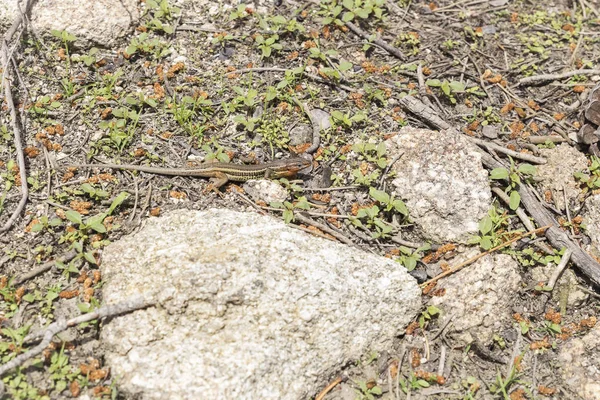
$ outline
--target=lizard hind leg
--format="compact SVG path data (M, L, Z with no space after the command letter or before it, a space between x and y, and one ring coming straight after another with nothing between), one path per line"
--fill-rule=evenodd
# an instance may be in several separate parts
M205 193L208 191L213 191L222 197L223 197L223 195L220 191L219 189L228 182L228 179L225 173L217 172L214 177L211 178L209 184L204 191Z

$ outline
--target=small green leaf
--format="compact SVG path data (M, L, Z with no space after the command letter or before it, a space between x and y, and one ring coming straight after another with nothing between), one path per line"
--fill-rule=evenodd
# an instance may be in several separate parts
M283 216L285 223L289 223L294 220L294 215L292 211L287 209L283 212Z
M42 227L44 227L42 223L36 223L31 227L30 231L34 233L39 232L44 228Z
M432 316L439 315L441 311L440 309L435 306L432 305L427 307L427 312Z
M371 187L369 191L370 196L376 200L377 201L383 204L388 204L390 201L390 196L386 192L378 190L372 187Z
M347 61L343 60L342 60L339 65L339 67L338 67L340 71L344 72L352 68L353 66L353 64Z
M488 250L492 248L491 238L489 236L485 236L481 238L480 245L484 250Z
M479 223L479 229L482 235L484 235L491 231L493 227L493 222L490 216L485 216Z
M97 262L93 254L93 252L86 252L82 254L84 255L84 257L90 264L95 265L97 264Z
M491 179L507 179L509 175L508 169L500 167L502 168L496 168L491 171L490 176Z
M530 164L528 164L524 163L526 164L521 164L518 169L519 172L525 175L534 175L538 172L537 171L536 167Z
M66 211L65 215L68 220L76 224L82 224L82 215L77 212L73 210L69 210L67 211Z
M403 263L405 267L408 271L412 271L416 268L417 262L417 260L413 257L407 257L404 261L404 263Z
M464 84L460 82L455 81L451 81L449 84L449 86L452 90L452 92L456 93L460 93L464 92L465 88Z
M509 205L510 209L514 211L515 210L519 207L520 203L521 197L517 191L515 190L513 190L510 194L510 198Z
M436 79L431 79L426 81L426 85L432 87L440 87L442 84L440 80Z

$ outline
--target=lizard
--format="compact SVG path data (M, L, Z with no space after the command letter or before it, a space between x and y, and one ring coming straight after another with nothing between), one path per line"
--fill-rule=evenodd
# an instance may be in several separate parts
M66 168L104 168L144 172L154 174L173 176L184 176L210 178L214 189L218 189L229 181L244 182L253 179L266 179L289 178L293 177L301 170L309 167L313 164L310 161L300 157L294 157L286 159L273 161L267 163L252 165L241 165L230 163L207 163L198 166L183 168L167 168L128 164L91 164L71 165Z

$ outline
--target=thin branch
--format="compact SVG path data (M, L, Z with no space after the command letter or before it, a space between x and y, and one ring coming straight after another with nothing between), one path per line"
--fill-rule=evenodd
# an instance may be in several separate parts
M156 298L148 293L133 296L118 304L106 305L99 308L92 312L64 321L58 321L51 324L44 330L28 336L24 341L32 341L42 338L40 343L25 353L21 354L10 361L0 366L0 376L13 369L22 365L27 361L42 353L44 349L48 347L55 335L81 323L91 321L97 319L114 316L127 313L154 305L156 302Z
M419 286L424 287L454 273L471 264L484 256L492 253L502 248L506 247L515 242L527 236L544 232L547 229L551 226L545 226L540 228L521 234L514 238L485 252L481 253L462 263L423 283Z
M352 32L366 40L374 43L385 50L392 55L401 60L405 60L406 56L402 52L396 48L390 45L386 42L382 40L377 38L370 40L370 35L362 30L356 25L349 21L344 24L352 31Z
M12 128L13 130L16 156L20 175L22 196L19 203L11 216L0 230L1 233L8 231L12 226L25 207L28 199L28 194L27 177L25 167L25 159L23 151L22 134L16 108L13 99L9 76L11 67L8 44L22 24L25 19L25 15L29 10L31 5L31 1L27 0L24 12L19 12L10 28L6 33L2 39L0 54L3 70L1 79L4 90L5 100L10 111Z
M571 71L558 74L544 74L523 78L519 81L519 85L523 86L534 85L542 83L549 81L559 80L577 75L596 75L600 74L600 70L594 69L580 69L578 70Z
M554 289L554 287L559 278L567 266L573 252L568 248L563 255L559 264L555 269L552 275L547 284L550 289Z

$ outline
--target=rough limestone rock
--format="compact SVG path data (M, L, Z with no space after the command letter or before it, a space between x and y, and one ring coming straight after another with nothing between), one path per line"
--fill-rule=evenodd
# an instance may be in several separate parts
M392 166L397 176L392 182L395 194L405 200L410 213L410 217L421 230L426 238L438 242L451 241L465 243L478 231L478 221L487 214L491 204L491 194L487 171L483 168L480 155L466 138L455 132L449 131L435 131L404 127L399 134L389 139L386 143L389 159L401 154L401 158Z
M118 387L129 396L141 399L305 399L319 391L343 365L372 351L391 350L393 340L415 316L421 305L419 289L414 279L394 261L293 230L277 219L256 214L219 210L199 212L180 210L148 222L140 232L107 247L103 259L104 298L107 303L116 303L132 295L149 291L172 292L172 298L159 306L113 319L102 329L101 338L107 350L105 356L113 376L119 376Z
M483 344L491 341L493 334L498 332L511 323L511 306L514 300L515 292L520 288L521 278L518 272L519 265L510 255L492 254L483 257L474 263L452 275L441 280L437 287L445 289L445 295L438 297L432 297L429 303L441 309L440 325L444 326L448 318L452 321L448 328L455 338L465 344L471 343L475 339L479 339ZM464 255L465 261L470 256ZM455 263L462 262L455 259Z
M109 0L37 0L32 7L30 19L33 29L39 34L49 36L51 30L63 30L75 35L78 39L74 44L79 47L87 47L93 45L109 46L114 44L115 39L125 36L132 31L139 21L138 0L121 0L117 1ZM0 26L8 26L18 13L17 0L3 0L0 4Z
M600 325L596 325L591 331L581 338L572 338L564 344L559 354L559 361L562 368L562 373L565 383L584 400L600 400L600 360L598 357L600 350Z
M564 143L552 149L541 149L542 156L546 158L547 164L536 165L537 171L536 177L540 178L543 189L551 191L554 204L561 210L565 210L565 206L563 190L569 203L577 200L581 192L579 182L574 178L573 173L587 170L587 159L584 154L568 144Z
M587 198L582 212L583 220L583 225L585 228L585 233L591 238L591 245L589 249L585 249L597 257L600 257L600 195L594 195Z

